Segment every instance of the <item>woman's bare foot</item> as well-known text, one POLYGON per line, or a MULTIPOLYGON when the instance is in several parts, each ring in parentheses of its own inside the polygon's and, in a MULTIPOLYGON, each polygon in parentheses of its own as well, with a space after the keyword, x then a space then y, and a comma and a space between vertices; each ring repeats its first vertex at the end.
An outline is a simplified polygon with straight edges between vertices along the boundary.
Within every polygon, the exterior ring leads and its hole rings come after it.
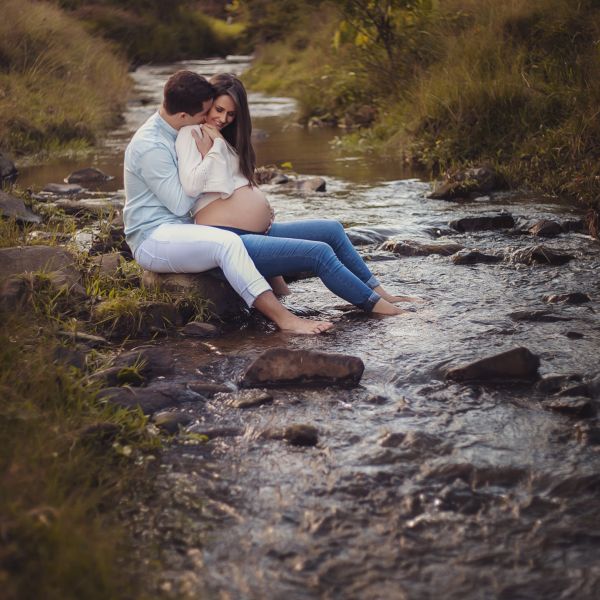
POLYGON ((404 302, 423 302, 423 299, 417 297, 407 296, 397 296, 390 294, 381 286, 377 286, 373 291, 374 291, 380 295, 382 299, 386 300, 391 303, 404 302))
POLYGON ((297 334, 314 335, 322 333, 332 328, 333 327, 333 323, 326 321, 318 321, 302 318, 291 314, 289 318, 277 323, 278 327, 284 332, 297 334))
POLYGON ((286 282, 282 276, 277 276, 269 279, 269 283, 272 289, 274 294, 279 297, 280 296, 286 296, 291 294, 290 290, 286 282))
POLYGON ((375 314, 386 315, 398 315, 403 314, 408 312, 397 307, 384 298, 380 298, 374 306, 371 312, 375 314))

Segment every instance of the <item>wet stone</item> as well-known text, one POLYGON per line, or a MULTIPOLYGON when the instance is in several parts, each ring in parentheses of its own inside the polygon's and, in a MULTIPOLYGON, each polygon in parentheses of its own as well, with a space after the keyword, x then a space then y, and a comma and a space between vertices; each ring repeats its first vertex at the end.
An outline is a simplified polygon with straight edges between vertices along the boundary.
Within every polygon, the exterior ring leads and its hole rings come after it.
POLYGON ((270 387, 301 384, 322 386, 336 384, 352 386, 358 385, 364 371, 364 363, 360 358, 348 355, 302 350, 292 350, 285 348, 274 348, 264 352, 248 367, 240 382, 242 387, 258 387, 265 386, 270 387))
POLYGON ((479 251, 465 249, 454 254, 451 258, 452 262, 456 265, 471 265, 483 263, 484 264, 488 264, 497 263, 503 260, 503 256, 498 255, 486 254, 479 251))
POLYGON ((73 172, 66 177, 64 181, 69 184, 90 183, 102 183, 113 178, 96 168, 85 168, 73 172))
POLYGON ((22 199, 16 197, 1 190, 0 191, 0 216, 9 219, 14 219, 20 223, 29 223, 38 224, 42 222, 42 218, 26 206, 22 199))
POLYGON ((164 411, 153 415, 152 422, 161 430, 173 435, 178 433, 180 429, 184 428, 193 421, 192 417, 184 413, 164 411))
POLYGON ((60 183, 48 183, 43 189, 42 191, 58 195, 74 195, 80 193, 85 189, 81 186, 76 184, 60 183))
POLYGON ((515 225, 514 218, 509 213, 488 216, 467 217, 451 221, 448 226, 460 232, 468 232, 483 231, 503 229, 512 229, 515 225))
POLYGON ((537 390, 543 393, 554 394, 567 387, 572 385, 575 382, 579 382, 582 380, 582 376, 578 374, 553 374, 544 377, 537 382, 536 387, 537 390))
POLYGON ((579 443, 591 446, 600 446, 600 428, 597 423, 580 422, 575 425, 575 432, 576 438, 579 443))
POLYGON ((273 396, 265 390, 253 389, 249 390, 244 390, 226 395, 219 395, 215 397, 216 400, 223 399, 227 405, 235 408, 242 409, 255 408, 267 404, 271 404, 273 401, 273 396))
POLYGON ((557 315, 550 310, 544 309, 540 309, 538 310, 524 310, 512 312, 508 315, 512 320, 519 321, 546 322, 570 321, 572 318, 563 316, 557 315))
POLYGON ((283 438, 290 444, 296 446, 309 447, 316 446, 318 442, 319 433, 317 428, 315 426, 307 424, 294 424, 286 427, 283 434, 283 438))
POLYGON ((581 418, 587 418, 592 417, 595 413, 595 408, 593 403, 589 398, 579 397, 561 397, 542 402, 545 409, 560 413, 569 416, 581 418))
POLYGON ((592 391, 587 383, 580 383, 563 388, 556 394, 561 397, 572 397, 579 396, 592 397, 592 391))
POLYGON ((564 334, 570 339, 577 340, 582 339, 586 336, 585 335, 579 332, 573 331, 569 331, 564 334))
POLYGON ((552 303, 555 304, 559 303, 564 304, 571 304, 575 305, 590 302, 591 300, 590 296, 586 293, 580 292, 569 292, 571 293, 557 294, 547 295, 543 297, 543 300, 548 303, 552 303))
POLYGON ((516 251, 509 258, 516 263, 520 263, 530 265, 538 264, 558 266, 563 265, 575 258, 575 256, 570 254, 554 250, 542 245, 538 245, 524 248, 516 251))
POLYGON ((183 334, 187 336, 193 337, 206 338, 218 336, 220 332, 219 328, 212 324, 193 321, 187 323, 183 329, 183 334))
POLYGON ((388 432, 381 437, 379 441, 380 446, 387 448, 396 448, 400 446, 405 441, 406 434, 401 432, 388 432))
POLYGON ((402 256, 412 257, 415 256, 427 256, 432 255, 451 256, 465 247, 455 243, 450 243, 424 244, 408 240, 403 241, 389 240, 382 245, 379 249, 395 253, 402 256))
POLYGON ((529 228, 528 233, 535 236, 552 237, 560 234, 564 232, 563 228, 558 222, 551 220, 546 219, 542 219, 529 228))
POLYGON ((98 399, 123 408, 132 409, 139 407, 143 413, 149 415, 167 408, 173 407, 185 402, 196 402, 204 399, 200 395, 188 389, 185 385, 167 382, 151 384, 147 387, 136 388, 126 387, 112 387, 101 390, 98 395, 98 399))
POLYGON ((209 382, 190 382, 187 387, 194 392, 206 398, 212 398, 215 394, 220 393, 230 393, 232 389, 225 385, 217 383, 209 382))
POLYGON ((475 361, 466 365, 448 370, 445 378, 457 381, 490 381, 512 379, 532 379, 537 378, 540 361, 539 357, 524 347, 518 347, 501 353, 475 361))
POLYGON ((469 484, 459 479, 446 486, 440 491, 436 499, 436 505, 439 510, 457 512, 464 514, 475 514, 484 506, 484 497, 480 494, 472 490, 469 484))
POLYGON ((474 167, 461 171, 457 171, 447 174, 444 181, 436 183, 432 192, 428 197, 432 199, 453 200, 466 199, 484 195, 496 190, 505 187, 505 181, 495 170, 488 167, 474 167))
POLYGON ((204 424, 197 424, 199 425, 194 425, 188 428, 188 432, 200 435, 205 436, 210 440, 219 438, 234 437, 238 437, 244 435, 244 429, 240 427, 227 427, 211 426, 204 424))

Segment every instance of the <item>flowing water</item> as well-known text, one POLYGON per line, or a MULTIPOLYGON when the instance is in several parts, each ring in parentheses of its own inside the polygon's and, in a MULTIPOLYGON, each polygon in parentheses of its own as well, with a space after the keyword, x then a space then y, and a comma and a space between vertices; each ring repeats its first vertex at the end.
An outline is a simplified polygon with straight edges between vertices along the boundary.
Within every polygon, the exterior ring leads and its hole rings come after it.
MULTIPOLYGON (((154 493, 131 518, 141 544, 156 545, 166 566, 156 576, 158 588, 173 598, 267 599, 576 598, 597 598, 600 591, 600 457, 597 421, 570 418, 542 408, 547 395, 531 384, 468 385, 445 382, 443 368, 524 345, 541 358, 540 374, 577 374, 592 380, 600 372, 600 247, 586 235, 567 233, 543 242, 549 247, 574 253, 577 258, 564 266, 528 266, 509 262, 459 267, 443 256, 402 257, 378 250, 375 243, 361 248, 371 268, 390 290, 426 299, 400 318, 376 319, 340 309, 340 302, 314 278, 293 282, 289 305, 333 319, 336 327, 329 335, 295 338, 256 324, 205 342, 184 338, 157 341, 176 355, 178 381, 222 381, 233 389, 243 368, 263 350, 277 346, 353 354, 363 360, 367 369, 358 388, 275 389, 272 404, 245 410, 228 407, 217 398, 177 407, 194 418, 190 432, 221 431, 208 442, 198 442, 193 435, 181 435, 168 445, 155 471, 154 493), (514 321, 509 312, 547 308, 543 295, 577 291, 590 294, 591 303, 554 306, 556 321, 514 321), (319 445, 301 449, 260 435, 267 430, 296 423, 312 424, 319 429, 319 445)), ((293 126, 291 100, 250 95, 255 127, 263 132, 257 141, 259 164, 290 162, 299 174, 325 176, 328 192, 305 195, 265 187, 280 220, 319 217, 339 219, 353 232, 425 242, 451 241, 484 251, 515 250, 535 243, 531 236, 513 232, 450 233, 447 222, 461 216, 511 211, 520 228, 540 218, 574 218, 568 208, 542 198, 496 195, 461 205, 426 199, 430 184, 408 176, 390 161, 340 154, 327 143, 336 133, 330 130, 307 131, 293 126)), ((110 185, 119 190, 120 153, 132 130, 153 110, 171 66, 139 69, 134 75, 139 90, 122 127, 99 153, 96 164, 117 177, 110 185)), ((245 68, 245 64, 205 61, 185 64, 204 73, 245 68)), ((39 183, 46 174, 33 168, 24 175, 39 183)))

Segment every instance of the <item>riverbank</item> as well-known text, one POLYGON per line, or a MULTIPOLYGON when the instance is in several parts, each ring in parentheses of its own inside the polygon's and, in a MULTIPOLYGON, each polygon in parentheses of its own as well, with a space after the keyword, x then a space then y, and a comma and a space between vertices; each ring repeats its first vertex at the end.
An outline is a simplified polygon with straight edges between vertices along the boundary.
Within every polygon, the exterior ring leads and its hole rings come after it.
POLYGON ((255 63, 244 79, 254 89, 294 95, 301 103, 303 121, 310 126, 337 125, 350 134, 340 136, 339 143, 424 165, 434 174, 466 165, 485 162, 498 168, 513 186, 564 196, 580 206, 597 208, 600 195, 600 131, 597 110, 600 87, 596 74, 600 66, 597 44, 600 27, 600 9, 589 1, 574 3, 563 0, 536 2, 516 1, 502 7, 493 1, 454 0, 447 2, 417 2, 410 8, 394 8, 388 17, 376 11, 384 5, 375 1, 373 13, 359 10, 353 2, 322 2, 314 13, 296 10, 292 27, 281 17, 279 38, 261 45, 255 63))
POLYGON ((0 150, 17 162, 23 157, 44 160, 57 154, 76 154, 88 151, 120 123, 132 86, 128 72, 130 68, 144 62, 174 61, 187 58, 235 53, 246 47, 243 37, 244 26, 240 23, 227 23, 218 10, 213 17, 202 13, 202 2, 192 10, 182 3, 165 8, 159 1, 141 4, 134 1, 120 3, 119 7, 101 2, 34 2, 30 0, 6 0, 3 5, 3 18, 0 26, 0 150))

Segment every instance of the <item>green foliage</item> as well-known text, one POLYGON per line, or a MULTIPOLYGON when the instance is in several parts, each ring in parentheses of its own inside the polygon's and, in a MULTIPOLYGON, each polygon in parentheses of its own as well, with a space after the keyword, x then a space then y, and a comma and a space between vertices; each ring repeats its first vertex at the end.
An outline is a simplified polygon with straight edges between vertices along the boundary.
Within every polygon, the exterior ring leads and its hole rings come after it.
POLYGON ((124 50, 129 60, 135 64, 230 54, 239 50, 239 37, 243 29, 242 25, 229 25, 214 17, 208 17, 192 2, 180 0, 169 2, 158 0, 128 0, 121 2, 106 0, 79 1, 63 0, 60 5, 71 12, 79 20, 84 23, 91 32, 114 42, 124 50))
POLYGON ((507 4, 489 0, 339 0, 321 4, 320 22, 303 20, 284 43, 263 47, 246 79, 252 86, 272 92, 291 92, 300 100, 305 121, 312 115, 358 130, 345 142, 418 162, 436 171, 460 164, 485 161, 498 165, 516 184, 523 183, 539 190, 565 194, 585 204, 596 204, 600 195, 600 119, 596 118, 600 97, 600 52, 600 5, 592 0, 515 0, 507 4), (311 32, 310 44, 302 50, 298 44, 306 30, 311 32))

